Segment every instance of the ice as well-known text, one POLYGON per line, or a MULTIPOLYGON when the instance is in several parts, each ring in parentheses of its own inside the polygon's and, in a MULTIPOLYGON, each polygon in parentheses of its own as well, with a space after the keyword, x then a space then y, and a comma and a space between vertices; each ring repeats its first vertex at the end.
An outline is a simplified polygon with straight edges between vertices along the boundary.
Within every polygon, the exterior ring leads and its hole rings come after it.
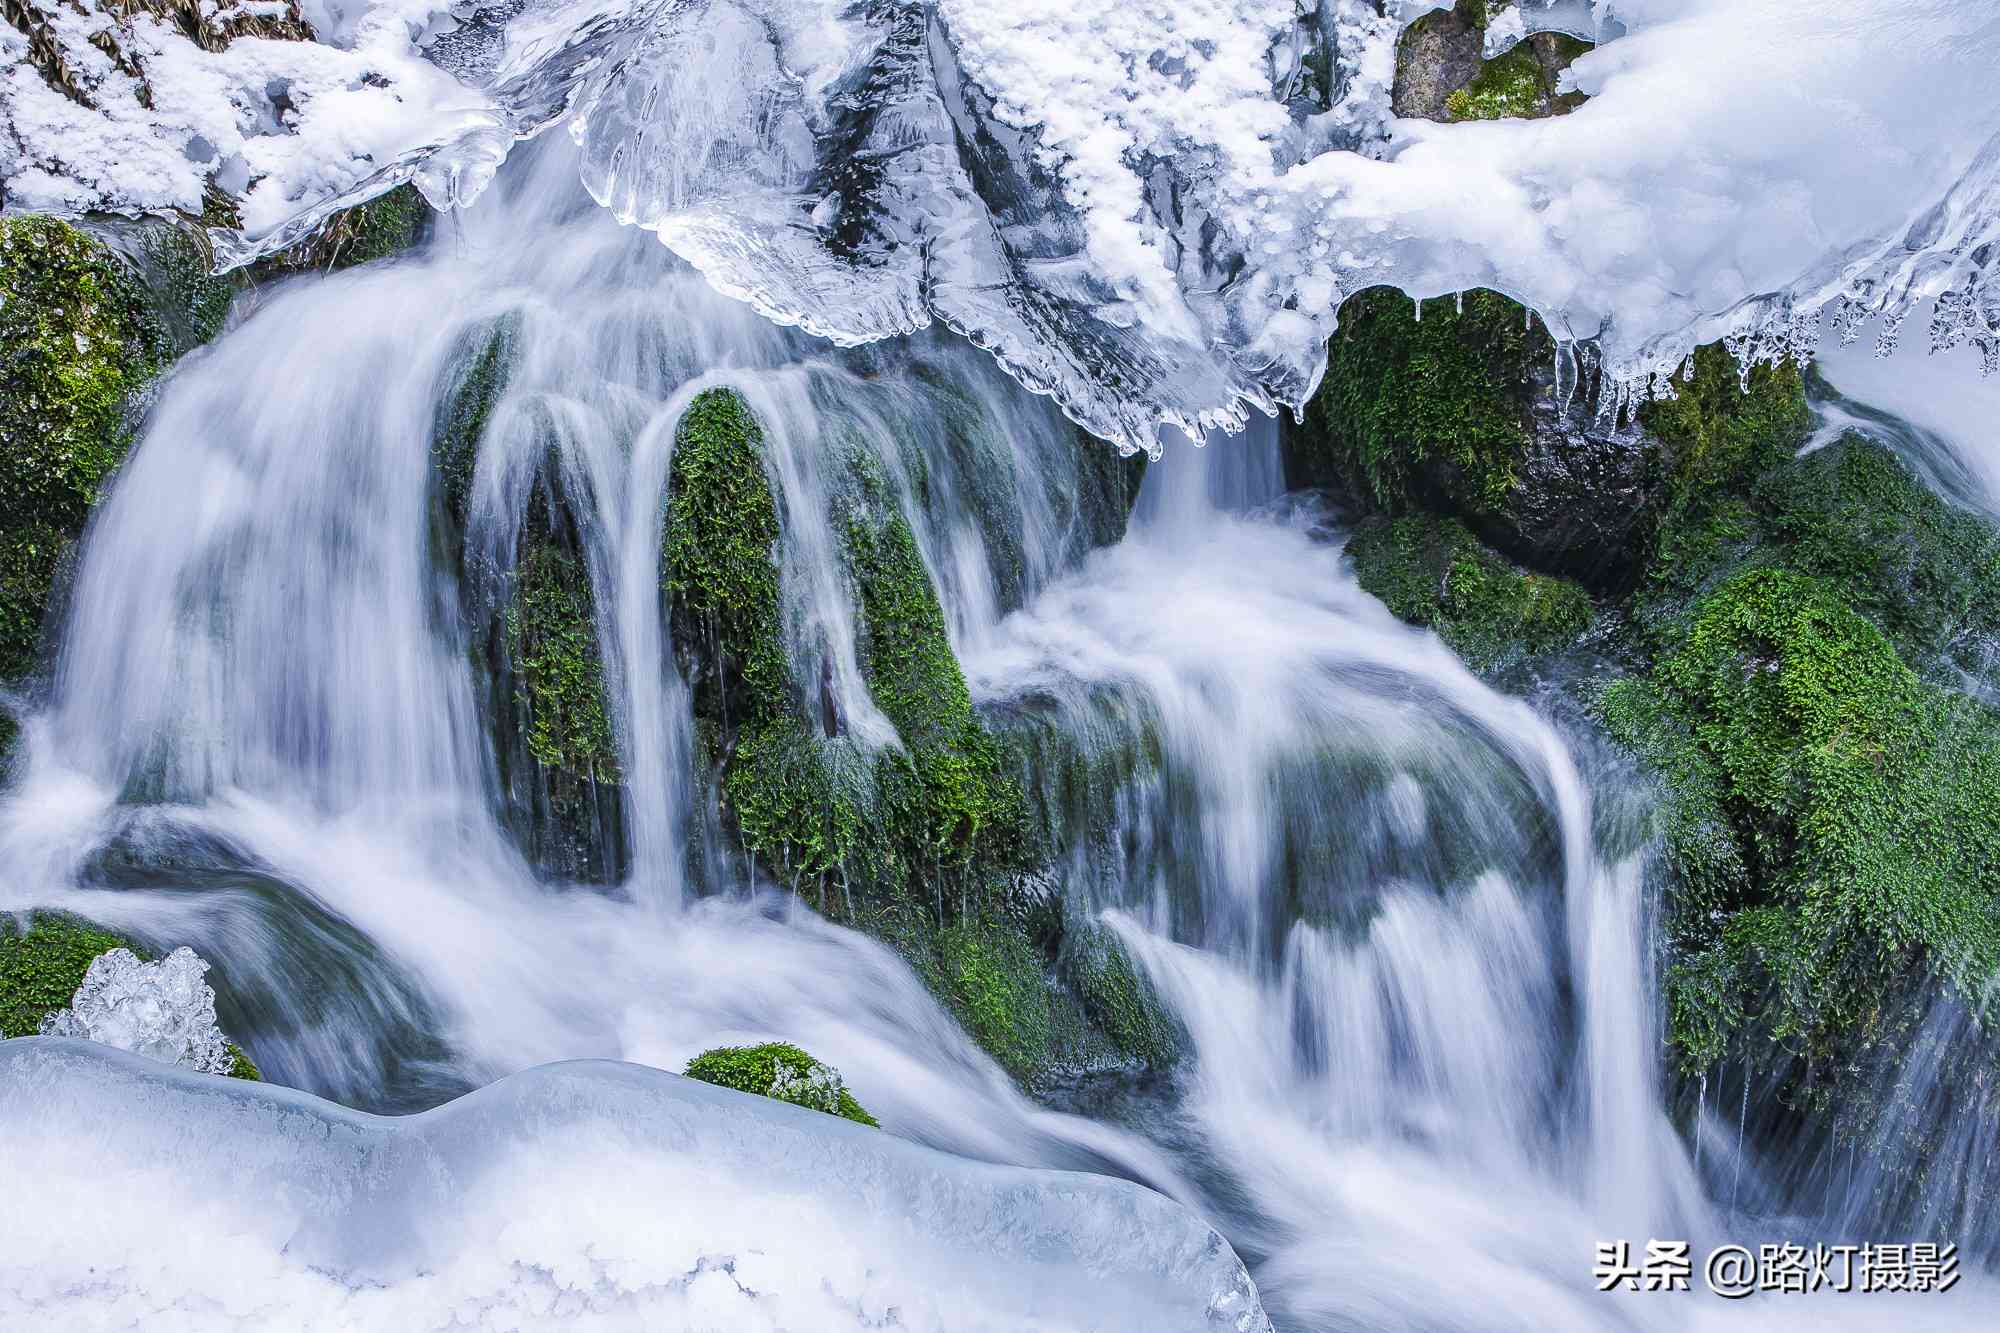
POLYGON ((218 251, 232 264, 297 238, 337 205, 412 178, 439 204, 469 200, 515 141, 562 123, 584 148, 584 184, 622 219, 654 231, 722 291, 837 343, 864 343, 941 322, 964 333, 1087 428, 1128 448, 1153 448, 1161 422, 1193 432, 1302 402, 1316 384, 1339 299, 1367 285, 1391 284, 1419 299, 1484 285, 1530 304, 1561 337, 1595 342, 1608 407, 1672 390, 1666 379, 1696 343, 1726 338, 1746 361, 1810 355, 1826 314, 1925 318, 1937 345, 1972 344, 2000 365, 2000 290, 1988 290, 2000 216, 1999 16, 1961 0, 1530 0, 1499 7, 1492 48, 1545 28, 1585 34, 1603 43, 1572 67, 1587 104, 1558 119, 1442 125, 1388 114, 1397 32, 1435 4, 1354 0, 962 0, 545 0, 450 11, 421 0, 318 0, 306 10, 325 43, 240 39, 208 53, 142 14, 118 21, 119 42, 151 88, 151 107, 89 37, 113 23, 97 0, 36 0, 90 92, 84 103, 49 88, 28 64, 24 34, 9 27, 0 162, 11 208, 197 211, 205 188, 236 197, 244 225, 218 232, 218 251))
POLYGON ((235 1059, 216 1023, 214 992, 203 979, 209 965, 187 947, 179 947, 159 961, 144 962, 127 949, 115 947, 93 960, 69 1007, 48 1015, 40 1022, 41 1035, 86 1039, 206 1073, 229 1074, 235 1059))
POLYGON ((191 1329, 648 1329, 1269 1330, 1244 1266, 1213 1228, 1161 1195, 1106 1177, 969 1163, 833 1117, 631 1065, 580 1061, 521 1073, 420 1116, 365 1116, 289 1089, 194 1077, 91 1044, 34 1038, 0 1044, 0 1139, 9 1145, 10 1193, 36 1206, 0 1210, 0 1323, 9 1327, 124 1327, 142 1309, 146 1325, 191 1329))

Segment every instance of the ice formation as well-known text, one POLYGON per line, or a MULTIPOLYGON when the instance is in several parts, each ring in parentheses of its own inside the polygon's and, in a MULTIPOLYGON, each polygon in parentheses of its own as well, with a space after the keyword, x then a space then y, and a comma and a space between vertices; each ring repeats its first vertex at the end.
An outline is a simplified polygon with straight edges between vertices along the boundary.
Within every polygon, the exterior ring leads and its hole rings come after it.
POLYGON ((203 980, 209 965, 187 947, 179 947, 163 959, 146 963, 124 948, 111 949, 93 960, 69 1007, 46 1016, 40 1024, 41 1035, 82 1038, 207 1073, 228 1074, 235 1059, 216 1023, 214 990, 203 980))
POLYGON ((1666 379, 1695 343, 1728 337, 1747 360, 1808 352, 1827 311, 1844 338, 1877 315, 1889 331, 1918 311, 1941 346, 1969 342, 2000 360, 2000 291, 1988 287, 2000 226, 2000 100, 1991 95, 2000 13, 1956 0, 1521 0, 1488 32, 1494 50, 1538 27, 1583 31, 1603 42, 1571 71, 1588 104, 1556 120, 1441 125, 1389 115, 1396 37, 1423 0, 1040 0, 539 0, 488 8, 420 0, 313 0, 300 11, 318 42, 240 36, 211 52, 142 12, 114 20, 100 0, 26 0, 36 38, 75 70, 76 94, 50 87, 25 29, 8 27, 0 165, 10 208, 196 211, 215 190, 238 201, 242 225, 214 233, 231 263, 290 241, 339 204, 412 177, 439 204, 476 194, 512 141, 563 123, 585 149, 584 184, 622 219, 653 230, 718 286, 774 318, 852 344, 943 322, 965 333, 1093 431, 1130 447, 1152 447, 1158 424, 1232 426, 1309 394, 1341 296, 1380 283, 1421 298, 1486 285, 1524 300, 1562 337, 1594 341, 1614 394, 1672 392, 1666 379), (116 23, 118 62, 90 43, 116 23))
POLYGON ((832 1117, 626 1064, 583 1062, 535 1068, 416 1117, 369 1117, 285 1088, 195 1078, 91 1045, 32 1039, 0 1045, 0 1139, 9 1144, 10 1188, 37 1206, 0 1210, 0 1325, 120 1326, 139 1308, 151 1325, 190 1329, 654 1328, 988 1330, 1269 1330, 1253 1284, 1226 1240, 1180 1205, 1124 1180, 968 1162, 832 1117), (107 1207, 106 1182, 144 1181, 107 1207))

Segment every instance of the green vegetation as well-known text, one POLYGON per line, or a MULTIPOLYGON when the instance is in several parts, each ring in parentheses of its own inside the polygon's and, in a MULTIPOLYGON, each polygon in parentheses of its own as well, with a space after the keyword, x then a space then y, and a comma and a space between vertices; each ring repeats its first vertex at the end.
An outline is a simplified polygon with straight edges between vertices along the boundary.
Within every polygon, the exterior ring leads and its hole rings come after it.
POLYGON ((502 320, 475 333, 452 361, 447 383, 441 387, 433 430, 432 454, 442 507, 456 528, 463 525, 479 448, 494 409, 505 391, 513 367, 515 326, 512 320, 502 320))
POLYGON ((126 415, 129 398, 158 372, 170 350, 166 330, 148 307, 148 293, 135 274, 104 246, 64 223, 40 217, 0 218, 0 342, 8 351, 0 367, 0 679, 17 680, 35 670, 41 626, 60 565, 132 441, 126 415))
POLYGON ((716 1047, 697 1056, 683 1071, 689 1078, 751 1094, 764 1096, 873 1127, 879 1123, 858 1104, 842 1083, 839 1073, 791 1044, 772 1042, 749 1047, 716 1047))
POLYGON ((1056 1048, 1055 1014, 1043 961, 1024 934, 976 921, 959 921, 937 933, 934 973, 926 978, 977 1043, 1022 1083, 1032 1083, 1048 1064, 1056 1048))
POLYGON ((786 884, 818 883, 837 878, 851 906, 852 894, 930 902, 938 919, 967 898, 967 889, 1025 867, 1024 811, 1018 790, 1003 771, 999 748, 975 715, 915 538, 864 454, 854 451, 854 492, 842 528, 861 613, 863 674, 876 704, 897 728, 901 746, 866 755, 841 735, 823 700, 809 709, 786 660, 779 584, 777 507, 761 457, 762 433, 740 397, 724 389, 697 396, 681 423, 670 475, 664 580, 673 605, 677 642, 696 650, 689 677, 723 771, 721 792, 744 845, 786 884), (948 904, 943 886, 948 875, 957 885, 948 904))
MULTIPOLYGON (((67 1008, 95 958, 112 949, 126 948, 145 961, 151 956, 132 942, 73 917, 55 913, 37 913, 30 916, 24 929, 14 916, 0 915, 0 1037, 12 1038, 35 1035, 46 1015, 67 1008)), ((239 1046, 228 1044, 235 1063, 230 1076, 261 1082, 257 1066, 239 1046)))
POLYGON ((1487 548, 1458 521, 1425 514, 1392 519, 1370 519, 1357 526, 1348 546, 1359 582, 1401 619, 1435 629, 1455 652, 1477 670, 1492 670, 1524 655, 1550 652, 1572 643, 1590 624, 1593 606, 1584 590, 1568 580, 1518 571, 1487 548))
POLYGON ((287 272, 314 270, 342 270, 394 256, 413 247, 425 237, 432 223, 432 211, 414 186, 407 183, 363 203, 334 214, 316 233, 293 247, 259 262, 252 270, 259 276, 273 276, 287 272))
POLYGON ((1171 1064, 1181 1049, 1182 1033, 1152 986, 1136 967, 1119 938, 1106 926, 1093 923, 1066 930, 1059 970, 1091 1023, 1108 1037, 1114 1049, 1124 1057, 1155 1069, 1171 1064))
POLYGON ((1670 1042, 1690 1073, 1727 1059, 1779 1070, 1796 1105, 1824 1109, 1838 1080, 1895 1056, 1907 1040, 1929 976, 1971 995, 2000 962, 2000 717, 1952 688, 1959 670, 1990 652, 2000 617, 2000 530, 1936 496, 1889 450, 1853 435, 1803 457, 1791 456, 1804 427, 1788 371, 1753 373, 1744 429, 1723 420, 1730 399, 1697 389, 1649 420, 1693 460, 1633 608, 1640 673, 1604 688, 1597 709, 1607 728, 1658 772, 1665 796, 1657 817, 1675 886, 1667 923, 1678 956, 1669 973, 1670 1042))
POLYGON ((886 518, 852 515, 847 528, 848 552, 860 590, 865 629, 863 670, 872 698, 898 729, 904 749, 879 757, 877 771, 892 837, 885 849, 887 874, 899 878, 924 872, 1026 869, 1025 808, 1017 786, 1004 770, 1000 749, 973 711, 965 681, 949 645, 943 613, 907 522, 885 503, 886 518))
POLYGON ((1533 375, 1554 356, 1547 333, 1526 321, 1521 307, 1495 292, 1477 291, 1464 295, 1462 313, 1454 300, 1429 301, 1419 319, 1414 302, 1394 289, 1374 288, 1353 295, 1341 306, 1339 327, 1329 345, 1328 369, 1287 462, 1292 485, 1330 486, 1393 515, 1421 506, 1472 516, 1497 512, 1506 505, 1529 441, 1527 417, 1535 386, 1533 375))
POLYGON ((1766 567, 1739 574, 1699 602, 1682 646, 1657 664, 1648 683, 1626 683, 1606 714, 1615 726, 1649 707, 1685 728, 1674 761, 1695 805, 1706 804, 1735 830, 1747 878, 1702 876, 1717 860, 1698 860, 1690 880, 1706 894, 1705 914, 1676 910, 1688 954, 1672 973, 1673 1038, 1690 1070, 1734 1054, 1765 1062, 1783 1055, 1804 1064, 1808 1083, 1820 1086, 1855 1049, 1876 1040, 1913 968, 1927 965, 1961 990, 1972 991, 2000 961, 2000 720, 1977 703, 1920 679, 1830 580, 1766 567), (1634 703, 1636 692, 1651 688, 1657 699, 1634 703))
POLYGON ((1541 117, 1565 113, 1586 100, 1581 93, 1559 93, 1556 75, 1592 46, 1563 34, 1547 34, 1522 41, 1497 57, 1483 62, 1471 82, 1447 95, 1445 106, 1450 121, 1541 117))
POLYGON ((516 564, 514 596, 504 617, 508 657, 514 668, 516 701, 527 717, 526 744, 538 764, 603 783, 619 781, 619 764, 604 687, 590 580, 580 560, 550 542, 524 544, 516 564))

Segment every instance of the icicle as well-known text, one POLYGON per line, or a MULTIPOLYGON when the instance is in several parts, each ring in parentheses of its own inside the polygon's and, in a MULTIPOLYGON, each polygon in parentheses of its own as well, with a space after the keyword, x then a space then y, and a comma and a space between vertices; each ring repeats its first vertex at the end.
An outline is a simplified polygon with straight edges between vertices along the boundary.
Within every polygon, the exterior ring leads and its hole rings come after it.
POLYGON ((1744 1071, 1743 1094, 1739 1122, 1739 1136, 1733 1176, 1730 1209, 1732 1215, 1736 1213, 1742 1172, 1747 1120, 1747 1109, 1750 1080, 1750 1070, 1746 1060, 1744 1071))
POLYGON ((1567 340, 1557 342, 1555 374, 1559 419, 1568 415, 1576 392, 1579 376, 1574 344, 1567 340))
POLYGON ((1882 315, 1878 331, 1875 353, 1876 359, 1885 359, 1893 355, 1899 343, 1900 331, 1904 316, 1901 312, 1886 312, 1882 315))
POLYGON ((1706 1114, 1706 1100, 1708 1088, 1708 1076, 1704 1068, 1699 1079, 1697 1116, 1693 1128, 1693 1166, 1696 1179, 1700 1179, 1702 1138, 1702 1127, 1706 1114))

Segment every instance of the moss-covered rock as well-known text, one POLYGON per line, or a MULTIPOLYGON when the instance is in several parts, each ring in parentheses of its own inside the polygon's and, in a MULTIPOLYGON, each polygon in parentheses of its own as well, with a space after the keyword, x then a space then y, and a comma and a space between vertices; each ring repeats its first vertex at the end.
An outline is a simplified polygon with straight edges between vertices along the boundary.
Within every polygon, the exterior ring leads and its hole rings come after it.
POLYGON ((1118 1055, 1152 1069, 1172 1064, 1184 1046, 1183 1033, 1150 981, 1139 971, 1118 936, 1104 925, 1092 923, 1066 929, 1058 962, 1059 972, 1092 1024, 1107 1036, 1118 1055))
POLYGON ((40 633, 60 568, 133 439, 128 409, 133 396, 163 367, 172 347, 167 330, 150 307, 150 293, 136 273, 109 248, 67 224, 41 217, 0 218, 0 433, 0 680, 19 680, 37 667, 40 633))
MULTIPOLYGON (((144 962, 152 957, 134 943, 77 918, 57 913, 34 913, 24 925, 14 916, 0 916, 0 1037, 10 1038, 36 1035, 45 1016, 68 1007, 93 962, 99 955, 114 949, 127 949, 144 962)), ((231 1076, 261 1082, 261 1074, 247 1053, 234 1043, 227 1044, 234 1061, 231 1076)))
POLYGON ((1684 793, 1733 827, 1746 876, 1682 876, 1704 892, 1675 913, 1685 954, 1670 976, 1674 1041, 1689 1068, 1703 1068, 1726 1056, 1801 1065, 1800 1088, 1824 1088, 1856 1051, 1886 1038, 1881 1026, 1918 969, 1930 969, 1966 992, 1976 989, 2000 964, 2000 719, 1975 702, 1921 680, 1882 633, 1828 580, 1772 567, 1736 575, 1698 603, 1680 648, 1659 662, 1646 682, 1623 685, 1608 714, 1616 726, 1653 709, 1677 732, 1671 744, 1684 793))
POLYGON ((620 767, 605 690, 591 583, 582 561, 553 542, 540 541, 524 546, 517 560, 513 594, 505 613, 507 651, 513 668, 516 702, 526 716, 526 745, 537 762, 546 768, 600 782, 619 782, 620 767))
POLYGON ((1560 33, 1535 33, 1489 60, 1483 58, 1486 28, 1509 0, 1459 0, 1453 7, 1424 15, 1407 26, 1399 41, 1391 106, 1397 115, 1448 121, 1543 117, 1566 113, 1587 100, 1580 92, 1559 92, 1558 77, 1578 57, 1591 49, 1591 44, 1560 33))
POLYGON ((436 221, 434 212, 413 185, 405 183, 370 200, 333 214, 319 229, 302 242, 250 266, 253 278, 272 278, 295 272, 342 270, 392 257, 415 247, 428 237, 436 221))
POLYGON ((1600 592, 1622 593, 1648 568, 1657 545, 1690 546, 1702 538, 1731 493, 1724 479, 1745 479, 1804 443, 1810 422, 1802 380, 1793 367, 1758 367, 1745 380, 1721 347, 1703 348, 1675 398, 1641 408, 1642 430, 1608 430, 1591 416, 1589 386, 1565 399, 1556 380, 1556 343, 1517 303, 1490 291, 1417 305, 1390 289, 1369 289, 1348 299, 1328 351, 1328 371, 1301 424, 1283 433, 1288 484, 1328 488, 1363 511, 1397 515, 1424 512, 1460 519, 1486 543, 1533 570, 1573 578, 1600 592))
POLYGON ((689 1078, 751 1094, 769 1097, 873 1127, 879 1123, 859 1105, 844 1085, 838 1072, 793 1045, 774 1042, 747 1047, 720 1047, 701 1053, 683 1071, 689 1078))
POLYGON ((1476 670, 1491 671, 1528 655, 1552 652, 1574 642, 1590 624, 1593 610, 1589 596, 1580 586, 1563 579, 1520 571, 1489 550, 1457 520, 1427 515, 1412 515, 1394 519, 1373 518, 1357 524, 1348 546, 1359 582, 1401 619, 1435 629, 1450 647, 1476 670))
POLYGON ((859 589, 863 623, 863 670, 871 696, 897 729, 904 747, 878 759, 878 779, 895 838, 885 850, 891 862, 883 869, 893 877, 1025 870, 1031 859, 1025 840, 1025 810, 1018 787, 1006 770, 999 747, 973 709, 966 683, 949 644, 943 613, 908 524, 883 495, 880 508, 853 511, 847 521, 847 550, 859 589))

